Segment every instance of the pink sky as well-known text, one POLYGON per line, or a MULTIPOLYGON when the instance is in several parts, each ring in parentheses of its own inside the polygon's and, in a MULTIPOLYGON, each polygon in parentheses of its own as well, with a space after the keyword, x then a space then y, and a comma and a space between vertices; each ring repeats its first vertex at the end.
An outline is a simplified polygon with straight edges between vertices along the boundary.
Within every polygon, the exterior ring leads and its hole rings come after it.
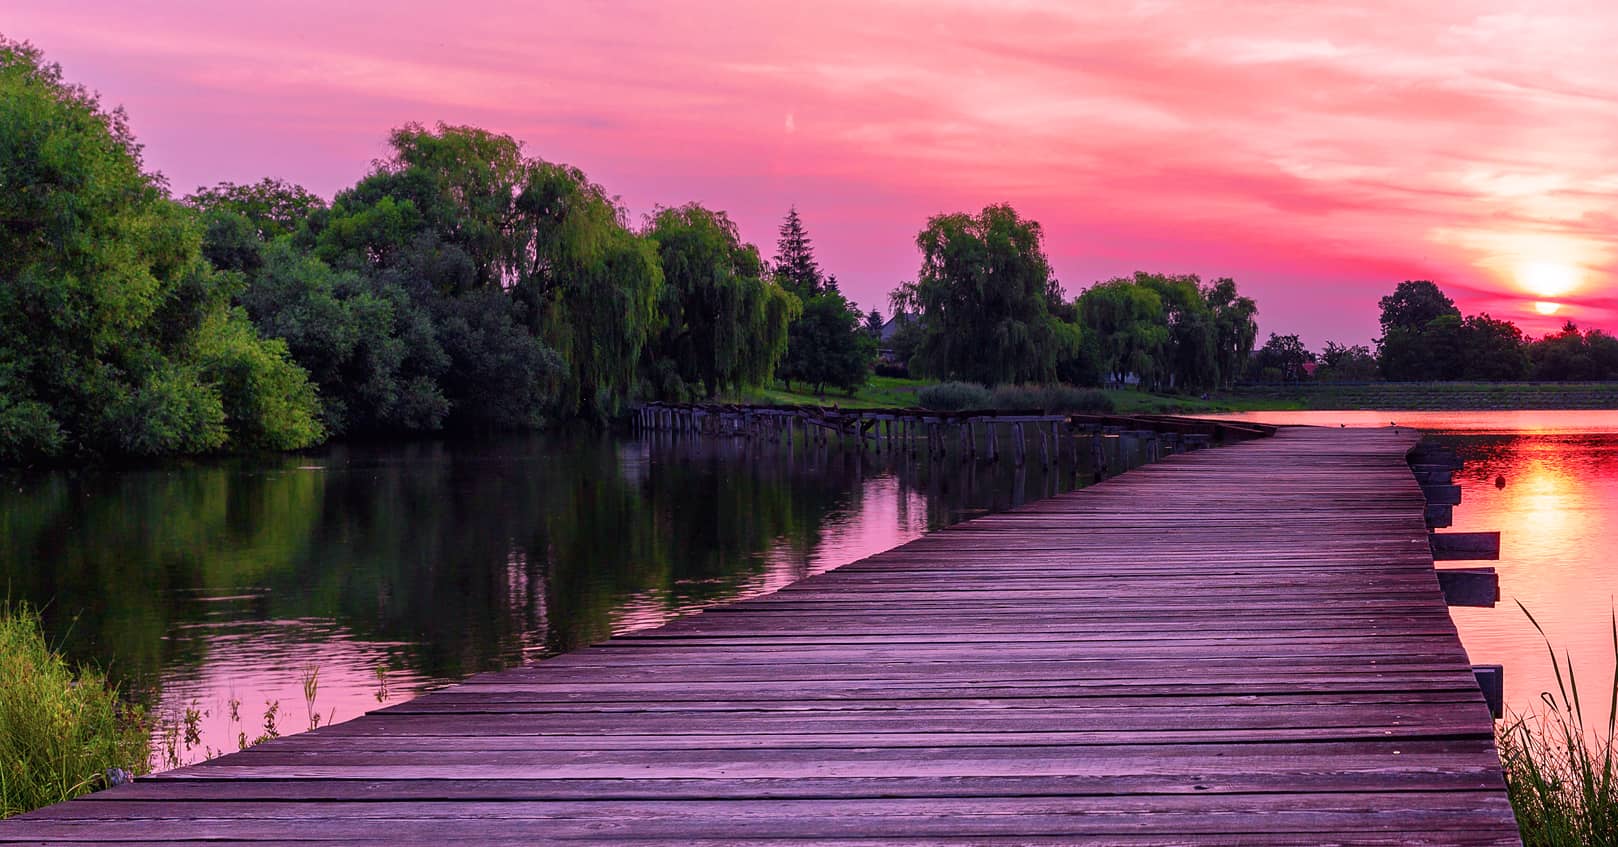
POLYGON ((746 238, 772 254, 777 223, 790 203, 803 213, 823 264, 859 304, 887 309, 886 293, 919 266, 913 238, 929 215, 1007 201, 1044 225, 1048 252, 1068 292, 1138 269, 1232 277, 1259 302, 1262 331, 1300 332, 1308 343, 1369 341, 1376 333, 1377 299, 1406 277, 1438 280, 1466 312, 1487 311, 1539 334, 1569 317, 1587 326, 1618 329, 1618 82, 1609 47, 1618 41, 1618 7, 1600 2, 1464 2, 1202 3, 1017 0, 989 5, 946 0, 802 3, 628 2, 259 2, 11 0, 0 29, 36 43, 78 80, 127 108, 149 159, 180 193, 221 180, 291 179, 327 197, 363 176, 391 127, 407 121, 469 123, 517 136, 534 155, 579 166, 639 216, 657 205, 696 201, 731 212, 746 238), (1566 290, 1554 318, 1535 314, 1524 278, 1566 290))

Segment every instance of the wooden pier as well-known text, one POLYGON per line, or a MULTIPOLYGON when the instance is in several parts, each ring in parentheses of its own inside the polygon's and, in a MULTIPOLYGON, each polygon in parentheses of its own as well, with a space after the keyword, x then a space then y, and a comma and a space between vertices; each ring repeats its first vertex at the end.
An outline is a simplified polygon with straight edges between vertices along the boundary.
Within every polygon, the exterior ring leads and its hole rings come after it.
POLYGON ((1404 456, 1418 438, 1409 430, 1283 429, 1273 437, 1173 456, 1089 488, 961 524, 780 590, 519 669, 485 675, 367 715, 0 823, 0 842, 502 844, 585 842, 646 845, 1209 844, 1520 844, 1493 743, 1493 722, 1448 613, 1433 563, 1421 489, 1404 456))
POLYGON ((666 433, 702 438, 750 438, 785 444, 810 443, 935 459, 1000 461, 1003 452, 1017 467, 1037 460, 1043 467, 1088 459, 1095 468, 1121 470, 1127 463, 1119 455, 1128 447, 1138 448, 1148 462, 1167 455, 1274 434, 1275 426, 1160 415, 1075 414, 1040 411, 941 411, 906 408, 844 410, 834 407, 658 403, 642 405, 631 420, 639 432, 666 433))

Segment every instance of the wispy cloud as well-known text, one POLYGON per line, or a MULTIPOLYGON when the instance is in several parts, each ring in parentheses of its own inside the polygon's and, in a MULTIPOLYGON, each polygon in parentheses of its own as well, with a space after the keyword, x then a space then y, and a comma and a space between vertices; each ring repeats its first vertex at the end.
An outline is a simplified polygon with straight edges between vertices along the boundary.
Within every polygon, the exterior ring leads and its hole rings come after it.
POLYGON ((1525 262, 1575 265, 1583 281, 1556 318, 1618 326, 1618 79, 1607 60, 1618 26, 1612 4, 1484 0, 1464 5, 1362 0, 1325 4, 1020 0, 989 5, 961 0, 826 1, 818 4, 485 2, 470 16, 428 2, 144 2, 112 6, 75 0, 18 0, 7 9, 8 35, 36 40, 75 77, 129 107, 152 161, 182 186, 277 173, 329 194, 358 177, 391 126, 406 120, 476 122, 523 138, 535 154, 580 165, 638 210, 693 199, 730 209, 751 239, 767 243, 786 204, 796 203, 812 227, 824 261, 863 304, 883 304, 888 288, 914 271, 913 235, 929 214, 1010 200, 1044 223, 1051 253, 1069 290, 1140 267, 1235 275, 1261 299, 1264 328, 1362 341, 1375 329, 1375 299, 1403 277, 1436 276, 1469 307, 1507 313, 1537 331, 1548 328, 1512 277, 1525 262))

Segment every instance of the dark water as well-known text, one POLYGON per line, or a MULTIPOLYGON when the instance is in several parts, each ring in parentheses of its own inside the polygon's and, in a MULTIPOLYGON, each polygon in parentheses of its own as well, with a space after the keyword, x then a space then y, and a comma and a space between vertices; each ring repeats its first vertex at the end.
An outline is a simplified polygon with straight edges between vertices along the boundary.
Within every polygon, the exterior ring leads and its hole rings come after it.
POLYGON ((258 736, 271 703, 280 733, 347 719, 430 686, 570 649, 713 603, 766 592, 808 575, 891 547, 964 517, 1053 493, 1092 471, 947 464, 947 470, 856 453, 722 441, 539 436, 478 443, 337 447, 312 455, 191 464, 150 470, 62 473, 0 481, 0 581, 10 598, 43 607, 50 635, 73 657, 106 666, 127 692, 165 719, 175 736, 158 763, 190 762, 258 736), (195 733, 186 744, 186 710, 195 733))
POLYGON ((1589 721, 1604 725, 1614 678, 1613 610, 1618 604, 1618 411, 1543 411, 1446 413, 1358 412, 1253 413, 1242 417, 1279 423, 1385 425, 1391 420, 1421 429, 1455 449, 1466 465, 1455 476, 1464 500, 1454 511, 1453 531, 1501 531, 1501 560, 1491 563, 1452 563, 1496 565, 1501 581, 1501 603, 1492 609, 1454 607, 1451 612, 1473 663, 1503 665, 1507 705, 1518 712, 1538 707, 1540 693, 1557 687, 1546 643, 1522 609, 1526 608, 1541 623, 1558 655, 1573 661, 1589 721))
MULTIPOLYGON (((159 759, 196 760, 262 734, 266 704, 277 703, 276 726, 283 733, 354 716, 428 687, 567 650, 710 604, 758 594, 898 544, 956 520, 1068 489, 1090 469, 947 464, 941 468, 844 452, 796 451, 738 441, 677 442, 596 436, 334 448, 312 455, 201 463, 155 469, 0 477, 0 580, 8 597, 44 607, 50 635, 75 658, 106 666, 127 691, 175 727, 173 757, 160 745, 159 759), (188 746, 183 727, 189 708, 196 732, 188 746), (303 683, 316 673, 312 709, 303 683)), ((1505 664, 1508 702, 1523 709, 1553 684, 1543 642, 1513 601, 1527 605, 1578 665, 1584 688, 1605 708, 1604 684, 1614 671, 1610 612, 1618 594, 1618 412, 1399 415, 1399 422, 1436 431, 1468 460, 1454 529, 1502 529, 1502 603, 1498 608, 1452 610, 1474 662, 1505 664)), ((1283 422, 1385 424, 1388 413, 1274 413, 1253 416, 1283 422)))

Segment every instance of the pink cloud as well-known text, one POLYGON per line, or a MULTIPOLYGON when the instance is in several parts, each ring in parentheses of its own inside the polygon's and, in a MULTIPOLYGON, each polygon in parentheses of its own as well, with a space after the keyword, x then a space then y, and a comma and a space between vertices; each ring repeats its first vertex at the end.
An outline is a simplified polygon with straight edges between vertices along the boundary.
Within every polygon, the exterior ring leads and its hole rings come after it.
POLYGON ((989 9, 959 0, 836 1, 789 9, 774 4, 490 2, 462 15, 425 2, 137 2, 110 7, 80 0, 18 0, 7 10, 7 35, 34 40, 78 79, 128 107, 149 159, 182 191, 219 180, 281 175, 328 195, 361 176, 391 127, 408 120, 470 122, 519 136, 534 154, 580 166, 637 212, 693 199, 728 210, 767 253, 786 205, 799 205, 826 265, 861 304, 886 307, 886 291, 915 272, 914 235, 929 215, 1008 200, 1043 223, 1055 266, 1069 291, 1139 268, 1234 276, 1260 303, 1264 331, 1302 332, 1308 342, 1368 340, 1376 331, 1376 300, 1402 278, 1434 277, 1469 311, 1487 310, 1542 333, 1566 318, 1618 328, 1618 78, 1610 72, 1606 46, 1618 37, 1618 15, 1607 3, 1563 4, 1551 15, 1526 0, 1486 0, 1464 8, 1376 1, 1299 5, 1023 0, 989 9), (1576 266, 1582 281, 1553 319, 1538 315, 1512 275, 1525 261, 1576 266))

